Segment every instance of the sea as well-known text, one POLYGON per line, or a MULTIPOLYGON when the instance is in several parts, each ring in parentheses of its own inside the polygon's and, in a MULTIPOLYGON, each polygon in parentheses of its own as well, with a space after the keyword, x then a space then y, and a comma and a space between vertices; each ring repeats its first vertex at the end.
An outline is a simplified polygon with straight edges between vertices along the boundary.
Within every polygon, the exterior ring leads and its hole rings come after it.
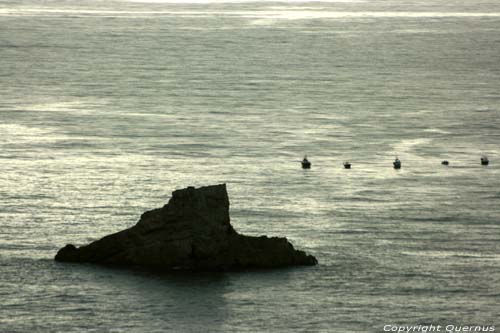
POLYGON ((500 331, 500 1, 494 0, 348 0, 309 2, 300 1, 120 0, 1 0, 0 5, 0 332, 403 332, 469 332, 500 331), (176 188, 226 183, 231 203, 231 222, 238 233, 286 237, 294 246, 317 257, 318 266, 253 271, 173 274, 54 262, 54 254, 67 243, 82 245, 134 225, 144 211, 164 206, 176 188), (299 163, 306 154, 313 167, 305 171, 299 163), (403 167, 396 171, 391 164, 397 156, 403 167), (491 164, 482 167, 480 157, 487 156, 491 164), (353 164, 350 170, 343 168, 345 160, 353 164))

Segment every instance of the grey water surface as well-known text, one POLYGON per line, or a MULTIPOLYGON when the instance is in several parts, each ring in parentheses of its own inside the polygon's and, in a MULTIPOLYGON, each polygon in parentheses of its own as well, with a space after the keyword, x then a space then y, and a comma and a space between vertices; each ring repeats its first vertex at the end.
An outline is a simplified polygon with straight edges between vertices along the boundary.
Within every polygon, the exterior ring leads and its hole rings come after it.
POLYGON ((300 2, 236 2, 160 3, 113 1, 12 0, 0 2, 0 332, 300 332, 380 332, 388 325, 500 325, 500 2, 492 1, 455 0, 300 2), (173 189, 227 182, 231 203, 231 218, 235 229, 244 234, 285 236, 297 247, 318 257, 319 266, 271 271, 193 274, 161 274, 53 262, 56 251, 67 243, 81 245, 133 225, 143 211, 165 205, 173 189), (306 153, 312 164, 312 170, 301 170, 299 162, 306 153), (397 155, 403 162, 402 170, 394 170, 391 163, 397 155), (487 155, 491 162, 488 167, 480 166, 480 155, 487 155), (341 167, 345 160, 352 162, 351 171, 341 167), (439 163, 446 158, 451 164, 446 167, 439 163))

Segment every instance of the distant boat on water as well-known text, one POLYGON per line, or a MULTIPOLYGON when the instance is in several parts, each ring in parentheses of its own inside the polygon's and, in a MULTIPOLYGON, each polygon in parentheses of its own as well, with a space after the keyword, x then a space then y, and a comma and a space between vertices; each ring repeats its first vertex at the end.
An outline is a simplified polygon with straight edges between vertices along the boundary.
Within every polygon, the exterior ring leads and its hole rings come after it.
MULTIPOLYGON (((304 156, 303 160, 301 162, 302 168, 305 169, 310 169, 312 165, 310 161, 307 158, 307 156, 304 156)), ((393 165, 394 169, 401 169, 402 167, 402 163, 401 161, 397 156, 393 162, 393 165)), ((481 161, 481 165, 485 166, 489 166, 489 161, 488 157, 484 156, 482 156, 480 160, 481 161)), ((344 161, 343 165, 345 169, 351 169, 352 164, 348 161, 344 161)), ((441 165, 445 166, 449 166, 450 162, 447 160, 441 160, 441 165)))
POLYGON ((303 170, 304 169, 310 169, 311 167, 311 163, 307 158, 307 156, 304 156, 304 158, 301 162, 303 170))
POLYGON ((395 161, 393 163, 394 169, 400 169, 402 165, 401 161, 396 157, 395 161))

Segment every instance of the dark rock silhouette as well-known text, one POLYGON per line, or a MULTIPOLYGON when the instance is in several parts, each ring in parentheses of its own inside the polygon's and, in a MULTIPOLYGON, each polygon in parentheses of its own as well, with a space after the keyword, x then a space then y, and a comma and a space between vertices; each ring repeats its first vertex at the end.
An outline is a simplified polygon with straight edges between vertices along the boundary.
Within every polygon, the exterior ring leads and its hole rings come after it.
POLYGON ((251 268, 269 268, 296 265, 314 265, 318 263, 314 257, 296 249, 284 238, 262 236, 258 237, 239 235, 230 224, 229 209, 229 201, 225 184, 197 188, 189 187, 185 189, 174 191, 170 200, 164 207, 145 212, 136 225, 128 229, 107 236, 90 244, 78 248, 70 244, 59 250, 55 257, 55 261, 72 262, 85 262, 112 265, 139 266, 162 270, 225 270, 251 268))

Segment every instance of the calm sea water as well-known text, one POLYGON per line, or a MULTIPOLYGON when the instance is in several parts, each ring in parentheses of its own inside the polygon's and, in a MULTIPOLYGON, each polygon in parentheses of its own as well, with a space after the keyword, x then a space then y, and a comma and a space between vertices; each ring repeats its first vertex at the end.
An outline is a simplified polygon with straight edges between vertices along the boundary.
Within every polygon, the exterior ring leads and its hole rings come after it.
POLYGON ((0 330, 4 332, 137 332, 268 331, 381 332, 386 324, 497 325, 500 308, 500 4, 496 1, 383 1, 215 3, 154 3, 111 1, 45 1, 15 0, 0 2, 0 330), (296 246, 318 257, 319 266, 259 272, 183 275, 159 274, 53 262, 53 256, 65 243, 83 244, 133 225, 143 211, 164 205, 174 189, 227 182, 233 225, 242 234, 286 236, 296 246), (312 162, 312 170, 302 170, 299 162, 306 153, 312 162), (404 162, 399 172, 391 167, 396 155, 404 162), (486 153, 491 165, 483 168, 478 159, 486 153), (341 166, 347 159, 354 165, 350 171, 341 166), (447 168, 439 164, 444 158, 451 162, 447 168))

